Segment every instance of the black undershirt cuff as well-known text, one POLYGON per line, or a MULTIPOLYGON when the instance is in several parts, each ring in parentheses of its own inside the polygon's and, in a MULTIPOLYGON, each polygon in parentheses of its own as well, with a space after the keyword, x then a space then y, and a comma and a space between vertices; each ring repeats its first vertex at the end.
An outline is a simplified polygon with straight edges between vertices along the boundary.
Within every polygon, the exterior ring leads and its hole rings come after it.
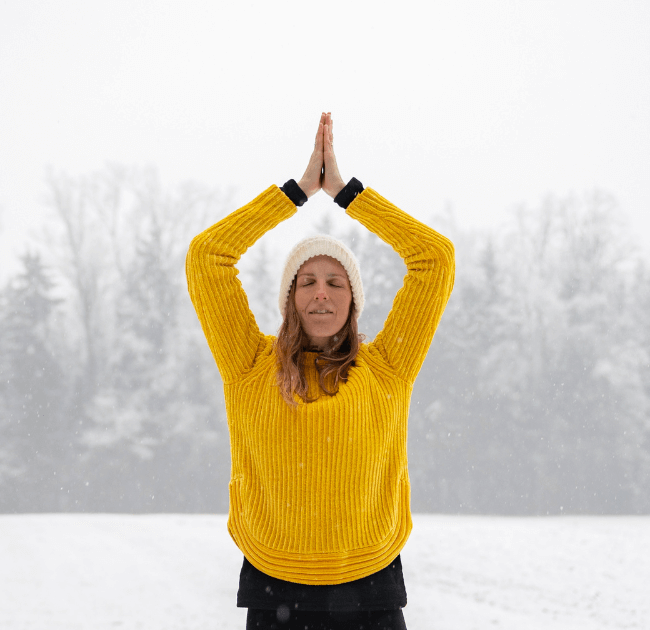
POLYGON ((308 201, 308 197, 306 195, 294 179, 289 179, 280 189, 297 207, 301 206, 308 201))
POLYGON ((343 208, 346 209, 355 198, 359 194, 364 191, 364 187, 360 181, 353 177, 348 183, 337 195, 333 201, 343 208))

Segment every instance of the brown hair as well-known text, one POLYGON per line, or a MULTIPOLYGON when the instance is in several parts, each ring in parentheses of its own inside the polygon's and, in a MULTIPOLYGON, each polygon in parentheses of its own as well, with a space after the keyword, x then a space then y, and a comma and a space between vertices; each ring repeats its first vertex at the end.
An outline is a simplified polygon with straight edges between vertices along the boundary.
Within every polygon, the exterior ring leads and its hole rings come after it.
MULTIPOLYGON (((277 380, 281 395, 288 404, 295 406, 294 393, 298 395, 304 402, 312 402, 318 399, 309 396, 304 367, 305 352, 309 351, 309 339, 303 330, 295 303, 296 282, 294 278, 288 295, 284 319, 280 327, 275 345, 278 362, 277 380)), ((316 368, 319 374, 319 385, 326 394, 332 396, 338 392, 339 382, 346 382, 349 370, 358 354, 360 344, 366 336, 358 333, 357 319, 355 315, 356 310, 352 299, 347 320, 343 327, 333 338, 333 345, 320 352, 316 359, 316 368), (326 385, 326 380, 331 374, 334 382, 330 390, 326 385)))

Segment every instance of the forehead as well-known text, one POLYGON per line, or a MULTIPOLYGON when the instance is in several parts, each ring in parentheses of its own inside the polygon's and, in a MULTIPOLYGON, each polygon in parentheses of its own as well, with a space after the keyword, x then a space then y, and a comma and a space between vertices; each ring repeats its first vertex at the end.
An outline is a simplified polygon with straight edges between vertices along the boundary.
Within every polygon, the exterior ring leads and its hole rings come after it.
POLYGON ((324 275, 336 274, 341 275, 347 278, 347 273, 344 267, 338 260, 326 255, 320 255, 308 259, 298 270, 297 275, 305 274, 324 275))

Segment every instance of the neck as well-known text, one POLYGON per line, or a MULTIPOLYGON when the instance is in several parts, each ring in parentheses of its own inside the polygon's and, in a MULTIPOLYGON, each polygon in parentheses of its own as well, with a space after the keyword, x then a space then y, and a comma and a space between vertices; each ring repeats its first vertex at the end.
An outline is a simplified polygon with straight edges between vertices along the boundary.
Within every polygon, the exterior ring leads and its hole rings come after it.
POLYGON ((329 343, 320 343, 310 340, 309 342, 303 349, 308 352, 321 352, 325 351, 329 347, 329 343))
POLYGON ((335 342, 336 337, 309 337, 306 346, 303 347, 307 351, 312 351, 321 352, 326 350, 330 348, 335 342))

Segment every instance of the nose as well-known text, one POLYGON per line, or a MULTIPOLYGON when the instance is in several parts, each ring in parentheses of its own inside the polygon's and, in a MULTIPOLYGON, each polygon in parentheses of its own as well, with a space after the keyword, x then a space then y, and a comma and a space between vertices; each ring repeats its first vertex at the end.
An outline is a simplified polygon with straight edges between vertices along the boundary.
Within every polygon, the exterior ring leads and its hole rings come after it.
POLYGON ((327 300, 328 298, 326 287, 325 283, 318 283, 316 290, 315 296, 315 299, 320 300, 327 300))

